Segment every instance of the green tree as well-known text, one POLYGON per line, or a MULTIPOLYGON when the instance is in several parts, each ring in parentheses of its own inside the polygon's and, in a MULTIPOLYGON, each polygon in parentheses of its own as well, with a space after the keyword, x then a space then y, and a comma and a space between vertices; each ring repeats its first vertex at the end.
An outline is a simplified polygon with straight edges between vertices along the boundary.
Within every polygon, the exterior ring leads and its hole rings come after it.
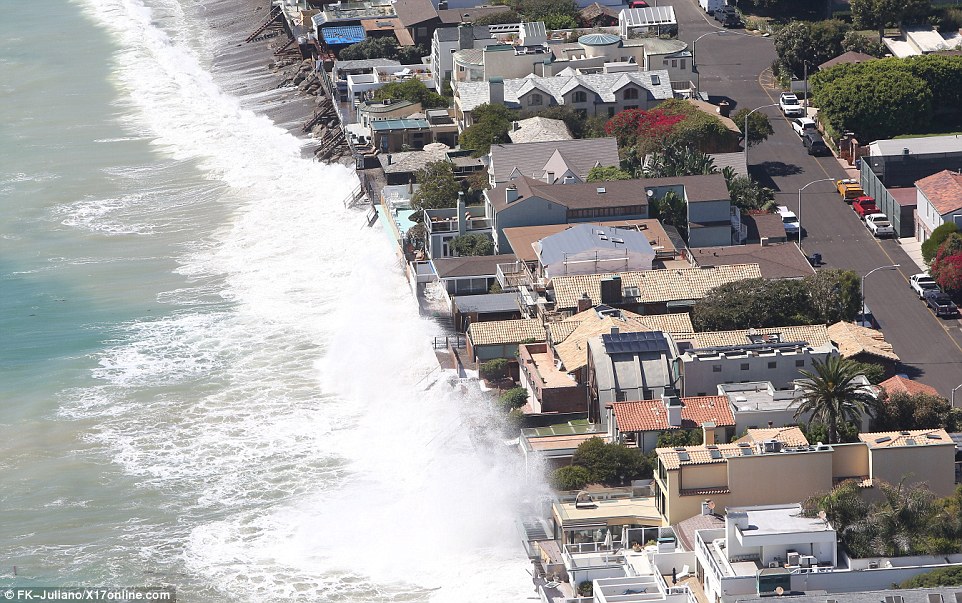
POLYGON ((415 176, 419 186, 412 199, 412 206, 416 209, 434 209, 454 207, 456 204, 460 186, 454 176, 452 164, 446 161, 441 160, 426 164, 424 168, 416 172, 415 176))
POLYGON ((873 421, 873 429, 880 431, 889 431, 911 429, 922 429, 945 428, 949 421, 951 407, 948 401, 944 397, 921 393, 912 395, 902 392, 888 393, 884 389, 876 404, 876 414, 873 421))
POLYGON ((474 123, 463 131, 459 138, 459 143, 463 148, 472 149, 474 156, 479 157, 488 153, 492 144, 506 143, 510 141, 508 133, 516 114, 503 105, 482 104, 473 111, 474 123))
POLYGON ((643 171, 645 178, 658 178, 684 176, 717 173, 713 159, 708 155, 691 148, 674 145, 669 145, 659 152, 654 153, 648 156, 643 171))
POLYGON ((631 480, 651 477, 651 462, 638 448, 629 448, 616 443, 606 443, 600 438, 595 437, 581 443, 576 450, 572 459, 573 464, 585 467, 591 475, 590 483, 600 483, 611 486, 621 485, 631 480))
POLYGON ((527 403, 529 396, 528 391, 522 387, 516 387, 503 392, 499 397, 499 404, 503 410, 508 411, 515 409, 521 408, 527 403))
POLYGON ((847 541, 860 522, 864 520, 869 511, 870 506, 862 496, 861 489, 857 480, 846 480, 834 487, 829 493, 810 496, 802 505, 804 513, 812 518, 820 512, 824 512, 827 520, 836 531, 842 541, 847 541))
POLYGON ((872 397, 861 388, 855 381, 857 374, 851 362, 838 356, 830 356, 823 362, 815 361, 813 365, 814 371, 800 370, 804 378, 798 384, 801 395, 801 402, 795 413, 796 418, 805 414, 810 414, 813 421, 824 423, 828 429, 828 444, 839 443, 839 426, 845 422, 860 423, 863 415, 871 413, 872 397))
POLYGON ((475 233, 470 233, 453 238, 450 243, 451 247, 458 257, 475 256, 488 256, 494 254, 494 248, 493 241, 486 235, 475 233))
POLYGON ((884 34, 884 29, 888 26, 897 26, 904 20, 918 19, 926 16, 932 12, 930 0, 851 0, 850 6, 852 14, 853 23, 856 29, 878 29, 880 42, 884 34))
POLYGON ((509 360, 502 358, 496 358, 482 363, 479 368, 479 373, 482 378, 492 382, 497 382, 506 378, 508 375, 509 360))
POLYGON ((577 465, 569 465, 558 468, 551 475, 550 483, 553 488, 560 491, 581 490, 590 482, 591 476, 590 472, 584 467, 577 465))
POLYGON ((631 180, 633 175, 614 166, 595 166, 590 169, 587 178, 587 182, 593 182, 619 180, 631 180))
POLYGON ((748 279, 723 285, 711 290, 693 308, 691 316, 696 331, 716 331, 810 324, 810 298, 802 281, 760 279, 748 279))
POLYGON ((703 443, 703 432, 699 429, 674 429, 676 430, 665 431, 661 432, 658 437, 656 446, 659 448, 670 447, 695 446, 703 443))
POLYGON ((951 235, 958 233, 958 228, 954 222, 946 222, 933 230, 930 236, 921 246, 921 250, 925 264, 931 264, 943 243, 945 243, 951 235))
POLYGON ((396 59, 398 52, 398 45, 395 39, 390 37, 372 37, 346 47, 339 51, 338 55, 338 59, 343 61, 350 60, 360 60, 377 58, 396 59))
POLYGON ((659 220, 664 223, 672 225, 683 229, 687 229, 687 204, 683 197, 669 190, 662 198, 653 200, 651 204, 652 217, 659 220))
POLYGON ((851 28, 840 20, 831 20, 814 22, 795 20, 777 30, 773 37, 778 60, 796 76, 801 77, 804 72, 804 64, 808 63, 809 72, 813 71, 814 67, 842 53, 845 35, 851 28))
POLYGON ((522 19, 521 15, 514 10, 506 9, 506 10, 494 13, 484 15, 474 20, 473 24, 477 26, 492 25, 517 23, 521 21, 522 19))
POLYGON ((842 50, 846 52, 858 52, 879 58, 883 57, 886 52, 886 47, 877 40, 871 38, 855 30, 846 32, 842 41, 842 50))
POLYGON ((726 167, 723 171, 732 204, 744 211, 757 210, 764 210, 769 211, 774 208, 775 190, 762 186, 747 176, 737 176, 731 167, 726 167))
POLYGON ((449 101, 445 97, 431 90, 422 82, 418 79, 410 79, 402 82, 395 82, 389 83, 376 91, 374 95, 375 100, 382 101, 388 99, 407 100, 413 103, 420 103, 424 109, 439 108, 447 108, 449 101))
POLYGON ((899 585, 899 589, 931 588, 947 586, 958 586, 962 585, 962 566, 951 566, 936 569, 923 574, 918 575, 903 582, 899 585))
POLYGON ((820 270, 814 275, 805 278, 803 282, 809 296, 809 305, 808 320, 814 324, 831 324, 841 321, 853 321, 860 311, 861 305, 861 283, 859 275, 853 271, 833 269, 834 270, 820 270))
POLYGON ((872 385, 877 385, 887 378, 885 367, 879 364, 871 362, 864 362, 852 361, 857 368, 856 369, 857 373, 864 375, 872 385))
MULTIPOLYGON (((774 131, 768 117, 762 113, 757 111, 750 114, 748 118, 748 139, 747 143, 750 147, 766 140, 774 131)), ((744 138, 745 134, 745 116, 749 114, 750 109, 744 108, 736 112, 732 118, 744 138)))

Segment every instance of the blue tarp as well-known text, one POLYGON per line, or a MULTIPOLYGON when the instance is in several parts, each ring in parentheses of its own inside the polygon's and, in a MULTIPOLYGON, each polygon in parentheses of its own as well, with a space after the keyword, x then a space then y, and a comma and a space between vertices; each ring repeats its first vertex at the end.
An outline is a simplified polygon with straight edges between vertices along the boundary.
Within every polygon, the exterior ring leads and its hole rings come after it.
POLYGON ((333 27, 322 28, 321 31, 324 41, 330 45, 342 45, 358 43, 366 39, 366 35, 362 26, 339 26, 333 27))

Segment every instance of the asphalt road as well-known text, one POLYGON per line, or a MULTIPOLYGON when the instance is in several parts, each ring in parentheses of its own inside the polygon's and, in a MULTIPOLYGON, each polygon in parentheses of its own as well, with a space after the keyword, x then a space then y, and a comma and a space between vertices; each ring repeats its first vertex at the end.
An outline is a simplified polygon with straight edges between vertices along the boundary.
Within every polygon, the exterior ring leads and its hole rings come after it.
MULTIPOLYGON (((851 269, 862 275, 879 266, 901 264, 898 270, 880 270, 865 279, 865 298, 879 322, 886 338, 903 361, 899 371, 934 387, 946 396, 962 382, 962 321, 936 318, 908 287, 908 278, 920 270, 895 240, 880 241, 871 236, 849 205, 843 202, 831 182, 819 182, 804 189, 800 208, 798 193, 800 188, 813 181, 848 177, 835 157, 810 157, 777 107, 759 109, 770 117, 775 133, 768 140, 749 150, 749 170, 758 180, 776 190, 778 203, 788 206, 799 214, 804 234, 802 246, 806 253, 821 252, 825 267, 851 269)), ((754 108, 777 103, 778 91, 774 89, 768 69, 776 57, 771 39, 748 35, 741 28, 718 34, 713 32, 725 31, 710 17, 706 17, 695 0, 660 0, 660 4, 674 6, 679 25, 679 37, 690 43, 698 39, 693 48, 699 72, 699 88, 713 97, 727 97, 737 107, 754 108)), ((962 404, 961 388, 956 394, 957 404, 962 404)))

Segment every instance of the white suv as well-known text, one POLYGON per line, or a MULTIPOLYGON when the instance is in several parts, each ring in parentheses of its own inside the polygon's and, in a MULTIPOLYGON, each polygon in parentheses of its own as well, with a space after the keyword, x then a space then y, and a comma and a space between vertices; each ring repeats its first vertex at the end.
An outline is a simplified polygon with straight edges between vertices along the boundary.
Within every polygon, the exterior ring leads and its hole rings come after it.
POLYGON ((800 103, 796 95, 792 93, 781 93, 779 100, 779 106, 783 114, 788 117, 805 115, 805 110, 800 103))
POLYGON ((813 119, 806 117, 800 117, 789 120, 793 129, 800 138, 810 132, 818 133, 817 123, 813 119))

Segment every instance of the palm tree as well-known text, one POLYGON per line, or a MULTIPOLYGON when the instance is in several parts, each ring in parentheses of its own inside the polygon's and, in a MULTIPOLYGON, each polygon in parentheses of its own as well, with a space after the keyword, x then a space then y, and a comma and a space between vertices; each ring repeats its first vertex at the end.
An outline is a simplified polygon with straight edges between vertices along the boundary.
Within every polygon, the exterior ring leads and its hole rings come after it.
POLYGON ((845 422, 860 423, 864 414, 871 412, 872 396, 863 389, 855 380, 858 375, 858 368, 852 361, 836 356, 829 356, 824 363, 816 360, 813 364, 814 371, 800 371, 804 378, 800 383, 801 403, 795 414, 795 418, 807 413, 811 413, 811 422, 822 422, 828 430, 828 444, 837 443, 840 426, 845 422))

